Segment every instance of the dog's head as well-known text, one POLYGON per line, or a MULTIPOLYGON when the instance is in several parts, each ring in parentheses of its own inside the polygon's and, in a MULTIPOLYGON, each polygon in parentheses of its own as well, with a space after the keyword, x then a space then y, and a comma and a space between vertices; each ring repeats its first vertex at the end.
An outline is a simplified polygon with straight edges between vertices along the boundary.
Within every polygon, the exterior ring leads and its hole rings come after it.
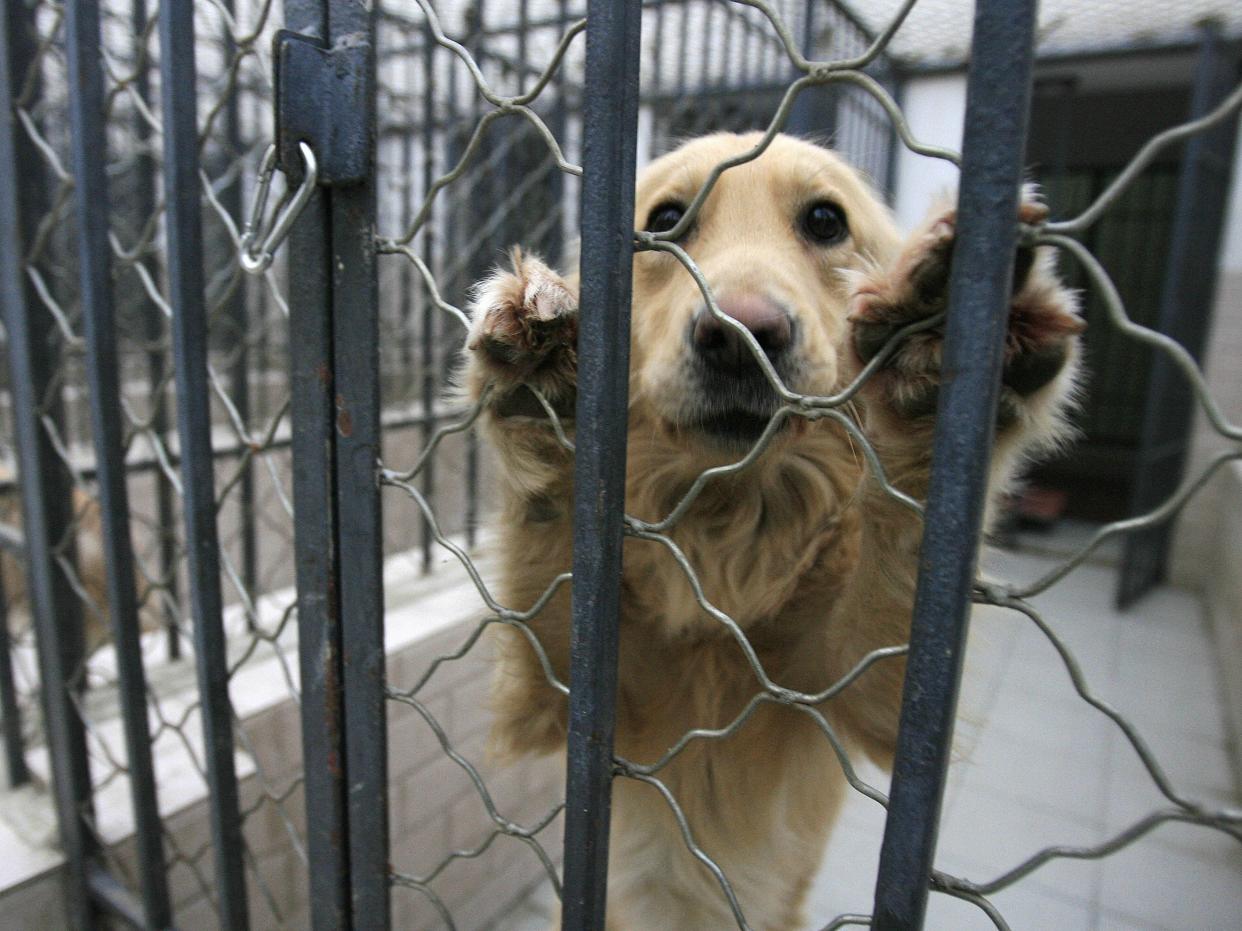
MULTIPOLYGON (((840 384, 849 272, 889 258, 899 241, 888 211, 861 176, 831 151, 792 137, 778 136, 758 158, 724 171, 678 243, 698 267, 720 310, 749 330, 788 389, 805 394, 829 394, 840 384)), ((740 329, 710 313, 700 285, 674 255, 646 250, 635 257, 631 394, 635 403, 683 437, 731 452, 745 449, 761 434, 780 402, 740 329)), ((761 136, 720 134, 697 138, 649 165, 638 178, 636 228, 666 232, 678 222, 716 165, 752 149, 761 136)))

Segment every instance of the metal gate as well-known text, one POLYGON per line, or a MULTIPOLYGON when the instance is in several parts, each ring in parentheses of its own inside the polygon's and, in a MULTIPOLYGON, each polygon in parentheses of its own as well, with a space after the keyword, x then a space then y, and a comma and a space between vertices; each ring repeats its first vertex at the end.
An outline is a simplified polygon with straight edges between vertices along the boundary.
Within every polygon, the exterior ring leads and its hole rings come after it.
MULTIPOLYGON (((479 855, 502 836, 528 847, 561 895, 565 929, 604 928, 611 787, 616 779, 639 779, 660 790, 742 929, 749 926, 726 874, 696 842, 659 774, 613 753, 621 547, 627 535, 662 544, 695 577, 666 530, 624 514, 630 266, 635 250, 663 250, 695 269, 669 236, 632 230, 637 144, 720 126, 766 129, 750 160, 785 126, 826 133, 882 186, 889 175, 891 129, 908 148, 962 165, 959 217, 931 483, 925 506, 878 477, 887 492, 923 514, 925 531, 910 641, 871 652, 834 689, 845 689, 870 666, 906 660, 904 704, 891 795, 860 781, 840 754, 852 786, 888 809, 873 915, 817 916, 823 927, 921 928, 929 891, 969 900, 1005 929, 989 896, 1057 857, 1104 857, 1169 819, 1242 835, 1242 815, 1179 794, 1127 720, 1094 696, 1073 657, 1027 600, 1065 575, 1103 538, 1165 522, 1219 465, 1242 456, 1242 429, 1219 413, 1190 354, 1171 339, 1130 323, 1106 274, 1075 236, 1094 223, 1161 147, 1224 123, 1242 106, 1242 87, 1198 120, 1157 137, 1081 216, 1027 230, 1014 224, 1031 88, 1034 0, 979 0, 962 154, 921 145, 902 118, 885 49, 914 3, 870 31, 841 3, 762 0, 605 0, 474 4, 446 24, 427 0, 392 10, 356 0, 284 0, 282 33, 274 0, 144 3, 18 0, 5 6, 0 37, 0 285, 8 352, 8 407, 21 509, 8 508, 0 546, 25 564, 0 578, 23 589, 35 637, 1 638, 0 687, 12 781, 29 780, 28 758, 46 758, 67 865, 67 914, 73 927, 215 925, 232 929, 306 923, 318 929, 395 927, 394 897, 420 896, 445 927, 458 926, 434 884, 445 864, 479 855), (1142 517, 1105 527, 1089 547, 1045 578, 1023 587, 981 582, 975 573, 1014 254, 1020 240, 1064 249, 1104 297, 1114 325, 1166 355, 1231 449, 1142 517), (1096 849, 1049 848, 983 882, 936 871, 933 856, 969 611, 980 602, 1028 616, 1061 653, 1079 694, 1117 724, 1170 804, 1096 849), (557 257, 580 237, 581 314, 575 431, 574 567, 531 606, 499 605, 477 567, 485 462, 469 431, 480 411, 441 400, 466 318, 458 303, 501 244, 521 239, 557 257), (573 586, 572 687, 548 674, 570 702, 566 799, 531 824, 507 819, 420 691, 437 669, 464 656, 491 623, 520 629, 564 586, 573 586), (492 824, 488 838, 417 871, 390 861, 389 714, 411 708, 474 786, 492 824), (385 571, 395 529, 428 571, 439 548, 463 565, 488 612, 467 640, 409 680, 396 679, 386 660, 385 571), (262 651, 298 706, 299 749, 255 745, 241 713, 250 658, 262 651), (171 742, 207 789, 208 834, 191 847, 177 830, 158 762, 171 742), (194 700, 171 702, 163 656, 193 655, 194 700), (662 57, 705 33, 744 57, 740 73, 727 56, 662 57), (292 910, 262 864, 288 855, 300 878, 292 910), (288 835, 288 852, 260 850, 250 829, 268 817, 288 835), (35 686, 14 685, 8 649, 38 662, 35 686), (21 714, 39 714, 47 752, 29 754, 21 714), (564 811, 562 878, 544 832, 564 811), (132 844, 108 825, 116 803, 130 812, 132 844), (459 515, 450 526, 440 504, 460 475, 459 515), (102 700, 120 704, 120 729, 101 720, 102 700), (467 437, 440 472, 436 456, 462 433, 467 437), (267 191, 283 177, 287 192, 266 212, 267 191)), ((850 430, 874 468, 880 460, 844 410, 858 384, 831 398, 787 394, 778 417, 833 417, 850 430)), ((820 700, 772 683, 756 659, 757 697, 817 714, 820 700)), ((700 596, 700 603, 747 646, 745 633, 700 596)))

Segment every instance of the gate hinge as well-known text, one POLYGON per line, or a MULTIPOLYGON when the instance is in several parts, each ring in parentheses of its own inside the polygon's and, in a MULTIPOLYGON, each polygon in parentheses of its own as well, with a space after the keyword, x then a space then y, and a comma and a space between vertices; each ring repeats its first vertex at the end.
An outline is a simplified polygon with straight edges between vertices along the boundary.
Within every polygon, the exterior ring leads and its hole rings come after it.
POLYGON ((275 70, 275 132, 278 165, 293 185, 301 182, 304 162, 298 147, 301 141, 310 145, 318 162, 319 184, 342 186, 363 182, 370 170, 373 129, 369 101, 371 91, 372 47, 368 41, 342 41, 327 49, 319 40, 283 29, 273 39, 275 70))

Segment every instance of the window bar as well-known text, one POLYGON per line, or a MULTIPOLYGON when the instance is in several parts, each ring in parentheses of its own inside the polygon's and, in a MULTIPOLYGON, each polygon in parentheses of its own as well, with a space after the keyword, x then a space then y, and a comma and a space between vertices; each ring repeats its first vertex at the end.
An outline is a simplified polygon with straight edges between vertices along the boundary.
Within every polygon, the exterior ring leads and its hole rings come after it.
MULTIPOLYGON (((35 62, 38 41, 33 9, 24 3, 6 3, 0 13, 0 305, 5 309, 16 448, 22 496, 23 530, 27 546, 26 570, 42 686, 41 690, 61 844, 68 864, 65 877, 66 912, 73 929, 89 928, 95 917, 86 875, 87 863, 97 852, 97 842, 85 823, 92 810, 91 783, 83 723, 69 690, 69 681, 83 658, 81 605, 54 559, 53 550, 71 523, 72 480, 39 421, 39 411, 54 377, 51 344, 51 316, 34 312, 40 302, 24 270, 24 249, 46 208, 45 173, 40 155, 15 116, 16 94, 35 62)), ((58 396, 47 413, 57 421, 63 416, 58 396)))
MULTIPOLYGON (((331 227, 326 188, 315 190, 290 232, 287 251, 290 366, 292 483, 301 695, 301 720, 311 921, 315 931, 343 931, 349 927, 348 831, 346 818, 345 741, 343 716, 341 624, 336 541, 336 520, 331 227)), ((323 38, 328 33, 324 0, 285 0, 285 27, 302 35, 323 38)))
POLYGON ((99 5, 89 0, 70 0, 65 21, 69 83, 75 90, 69 99, 79 278, 87 353, 86 362, 109 614, 117 663, 118 693, 126 745, 126 765, 135 822, 135 836, 143 913, 150 928, 168 927, 171 911, 152 757, 130 524, 114 301, 109 233, 109 191, 105 170, 106 133, 99 5))
POLYGON ((183 512, 195 654, 201 708, 220 922, 231 931, 244 931, 249 925, 235 761, 226 641, 223 623, 211 425, 211 391, 207 371, 208 351, 198 139, 194 12, 190 0, 174 0, 161 6, 159 21, 161 110, 163 127, 168 276, 173 322, 174 364, 184 503, 183 512))
POLYGON ((629 332, 641 16, 640 0, 590 0, 588 14, 583 129, 580 310, 576 417, 570 715, 568 748, 563 929, 574 931, 604 928, 614 734, 627 423, 629 332))
POLYGON ((880 931, 921 929, 926 908, 973 589, 992 445, 1018 228, 1016 220, 1031 89, 1036 0, 978 0, 968 83, 957 235, 951 269, 941 388, 896 757, 875 896, 873 927, 880 931))

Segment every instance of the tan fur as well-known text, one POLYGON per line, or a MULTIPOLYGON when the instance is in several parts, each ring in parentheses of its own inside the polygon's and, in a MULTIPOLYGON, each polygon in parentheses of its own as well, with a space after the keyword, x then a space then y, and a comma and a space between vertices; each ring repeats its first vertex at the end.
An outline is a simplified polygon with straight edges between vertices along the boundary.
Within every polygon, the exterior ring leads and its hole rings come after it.
MULTIPOLYGON (((81 589, 82 603, 83 648, 87 657, 112 640, 109 611, 106 568, 100 510, 97 501, 78 488, 74 488, 72 497, 73 517, 75 523, 74 546, 75 583, 81 589)), ((10 615, 10 627, 13 634, 21 634, 30 626, 31 620, 25 568, 20 562, 6 554, 0 554, 0 582, 3 586, 10 615)), ((20 529, 23 522, 20 495, 16 485, 0 494, 0 521, 20 529)), ((139 610, 141 630, 152 630, 157 627, 152 612, 139 610)), ((135 584, 138 591, 142 591, 142 578, 135 571, 135 584)), ((10 479, 11 472, 3 468, 0 478, 10 479)))
MULTIPOLYGON (((823 691, 873 649, 906 642, 921 524, 869 475, 859 445, 835 421, 795 421, 746 472, 712 481, 669 535, 690 561, 708 602, 740 624, 773 683, 806 692, 823 691)), ((724 172, 684 244, 716 295, 762 292, 791 307, 797 323, 799 364, 790 389, 821 396, 846 385, 862 364, 850 342, 854 328, 902 300, 903 277, 946 220, 936 219, 904 246, 887 210, 856 173, 832 153, 800 140, 779 136, 759 159, 724 172), (795 217, 807 202, 826 198, 844 207, 851 237, 827 249, 800 238, 795 217)), ((752 927, 785 931, 802 925, 801 905, 845 787, 842 769, 818 724, 805 710, 767 703, 727 740, 694 740, 657 774, 682 806, 695 840, 724 870, 752 927)), ((500 520, 504 566, 503 603, 525 611, 571 563, 572 459, 540 417, 503 415, 501 399, 525 380, 569 413, 573 396, 575 279, 561 279, 535 258, 515 255, 513 273, 499 273, 478 287, 463 390, 472 398, 493 386, 485 426, 505 465, 505 504, 500 520)), ((761 689, 741 647, 722 622, 699 606, 688 578, 664 545, 632 538, 625 540, 616 753, 635 764, 652 764, 690 729, 725 727, 761 689)), ((648 522, 667 516, 702 470, 741 458, 681 425, 697 401, 687 371, 687 326, 703 299, 693 279, 672 256, 644 251, 634 261, 626 511, 648 522)), ((735 924, 717 880, 689 852, 668 806, 652 787, 621 777, 615 784, 608 926, 633 931, 719 929, 735 924)), ((517 631, 504 630, 494 685, 494 750, 505 756, 559 751, 566 735, 566 702, 549 685, 533 650, 517 631)), ((939 344, 929 337, 883 372, 851 406, 897 486, 918 497, 925 490, 931 426, 893 414, 891 392, 906 390, 911 379, 935 380, 939 344)), ((887 764, 895 739, 903 662, 891 659, 876 665, 821 710, 853 745, 887 764)), ((636 224, 640 229, 656 204, 691 201, 713 165, 754 145, 757 136, 716 135, 697 140, 648 166, 637 185, 636 224)), ((1006 483, 1026 450, 1055 438, 1075 367, 1072 359, 1054 382, 1023 402, 1019 421, 1001 434, 994 472, 996 488, 1006 483)), ((569 593, 563 588, 531 623, 560 680, 568 680, 569 593)), ((1068 314, 1070 301, 1043 266, 1031 288, 1068 314)))

